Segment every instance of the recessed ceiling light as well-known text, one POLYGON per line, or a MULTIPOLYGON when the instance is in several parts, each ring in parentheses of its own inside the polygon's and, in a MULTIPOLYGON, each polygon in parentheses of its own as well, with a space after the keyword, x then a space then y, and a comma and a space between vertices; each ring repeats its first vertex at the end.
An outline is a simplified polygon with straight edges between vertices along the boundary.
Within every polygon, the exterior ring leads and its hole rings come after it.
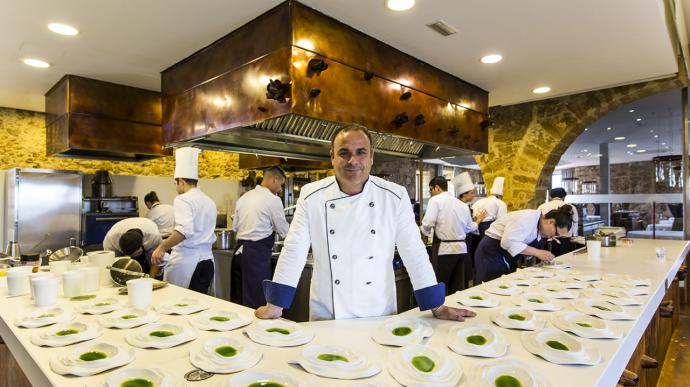
POLYGON ((654 130, 652 129, 651 128, 650 133, 654 133, 654 130))
POLYGON ((660 137, 657 135, 652 136, 655 138, 656 138, 660 137))
POLYGON ((46 68, 51 67, 49 63, 42 60, 31 58, 27 58, 22 61, 27 65, 38 68, 46 68))
POLYGON ((486 64, 492 64, 500 62, 502 60, 502 56, 498 54, 492 54, 484 56, 479 60, 483 63, 486 64))
POLYGON ((389 9, 395 11, 404 11, 412 8, 415 4, 415 0, 386 0, 385 2, 385 6, 389 9))
POLYGON ((582 152, 585 153, 589 151, 587 149, 583 149, 582 152))
POLYGON ((599 154, 595 155, 595 157, 601 157, 604 155, 602 154, 599 154))
POLYGON ((534 92, 532 93, 539 94, 547 93, 552 90, 551 89, 551 88, 547 86, 540 86, 542 87, 538 87, 532 90, 534 92))
POLYGON ((52 23, 48 25, 48 29, 55 33, 62 35, 71 36, 77 35, 80 32, 74 27, 66 24, 56 23, 52 23))
POLYGON ((588 128, 585 128, 584 131, 588 131, 588 128))
POLYGON ((628 144, 627 147, 629 148, 633 148, 637 147, 637 144, 628 144))
POLYGON ((629 113, 633 113, 636 111, 634 109, 630 109, 629 112, 629 113))
POLYGON ((661 145, 666 145, 666 142, 662 142, 661 145))
POLYGON ((638 122, 642 121, 642 118, 637 118, 636 121, 638 122))
POLYGON ((624 140, 627 138, 622 136, 620 137, 614 137, 614 140, 619 141, 624 140))
POLYGON ((647 151, 643 149, 639 149, 641 150, 636 150, 637 153, 644 153, 647 151))
POLYGON ((607 131, 613 130, 612 129, 612 127, 607 127, 607 131))

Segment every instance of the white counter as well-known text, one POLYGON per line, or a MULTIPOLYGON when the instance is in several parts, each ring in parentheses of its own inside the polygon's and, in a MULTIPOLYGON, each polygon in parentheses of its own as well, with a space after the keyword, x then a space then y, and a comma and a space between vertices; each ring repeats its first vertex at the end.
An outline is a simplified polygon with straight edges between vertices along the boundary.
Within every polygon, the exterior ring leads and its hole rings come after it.
MULTIPOLYGON (((649 296, 644 296, 645 305, 636 308, 641 315, 636 321, 612 321, 612 325, 626 331, 625 338, 617 340, 582 340, 601 350, 603 361, 595 366, 563 366, 550 363, 527 352, 519 341, 521 332, 498 328, 512 343, 507 358, 518 358, 525 362, 556 386, 615 386, 631 355, 688 251, 688 241, 635 240, 634 245, 603 248, 600 260, 590 260, 584 255, 568 255, 558 258, 572 264, 574 269, 586 273, 610 274, 614 273, 627 274, 634 278, 649 278, 652 282, 649 296), (655 255, 655 246, 664 246, 667 250, 667 258, 659 261, 655 255)), ((56 385, 61 386, 100 386, 106 378, 108 373, 83 378, 59 376, 50 370, 49 359, 56 354, 67 351, 72 347, 52 348, 39 348, 29 341, 34 330, 14 327, 15 316, 31 307, 28 297, 6 298, 6 287, 0 290, 0 334, 34 386, 56 385)), ((369 336, 381 319, 362 319, 305 323, 317 332, 313 343, 342 345, 370 356, 380 362, 384 370, 379 375, 358 382, 382 386, 398 385, 386 370, 386 353, 395 349, 376 344, 369 336)), ((188 360, 188 352, 191 342, 174 348, 162 350, 147 350, 135 348, 136 360, 129 367, 162 367, 178 379, 194 368, 188 360)), ((251 370, 265 370, 280 371, 298 377, 306 377, 307 373, 286 363, 305 347, 279 348, 259 346, 265 357, 251 370)), ((154 292, 154 302, 179 298, 195 295, 214 307, 246 312, 250 309, 169 285, 169 287, 154 292)), ((444 347, 449 327, 460 323, 435 320, 426 312, 411 310, 404 315, 424 316, 435 328, 434 336, 428 340, 428 345, 444 347)), ((128 330, 105 329, 99 340, 125 344, 124 337, 128 330)), ((452 353, 466 373, 487 360, 462 356, 452 353)), ((198 340, 204 340, 220 334, 247 340, 240 330, 222 333, 201 331, 198 340)), ((469 321, 490 324, 489 315, 496 309, 471 308, 479 315, 469 321)), ((221 385, 230 376, 217 374, 208 380, 189 384, 201 386, 221 385)), ((322 379, 320 385, 347 386, 358 384, 351 381, 322 379)), ((161 321, 183 322, 189 317, 163 315, 161 321)), ((78 315, 79 322, 96 324, 97 316, 78 315)), ((114 288, 101 289, 100 296, 112 296, 117 293, 114 288)), ((58 303, 65 308, 75 303, 61 298, 58 303)), ((456 295, 448 297, 446 304, 456 306, 456 295)), ((511 305, 509 297, 499 297, 503 306, 511 305)), ((126 296, 114 296, 124 304, 127 300, 126 296)), ((549 312, 536 312, 548 318, 549 312)))

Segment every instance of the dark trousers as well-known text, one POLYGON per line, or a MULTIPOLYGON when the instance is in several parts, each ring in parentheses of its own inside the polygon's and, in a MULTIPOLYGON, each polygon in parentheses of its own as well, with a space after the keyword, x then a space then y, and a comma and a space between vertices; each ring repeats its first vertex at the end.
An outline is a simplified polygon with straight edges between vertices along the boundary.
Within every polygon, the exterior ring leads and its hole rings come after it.
POLYGON ((438 264, 437 281, 442 282, 446 284, 446 294, 449 295, 466 288, 467 274, 471 272, 471 267, 468 271, 467 265, 469 258, 468 254, 453 254, 449 255, 438 255, 438 264))
POLYGON ((195 291, 205 294, 208 294, 209 289, 212 281, 214 277, 214 264, 212 259, 208 259, 198 263, 194 271, 190 281, 189 289, 195 291))
POLYGON ((517 269, 517 258, 511 257, 508 252, 500 247, 500 241, 487 236, 485 236, 480 242, 475 253, 475 273, 474 282, 475 286, 488 281, 498 278, 503 275, 513 272, 517 269))
POLYGON ((238 241, 238 249, 242 247, 242 253, 237 254, 237 249, 233 259, 231 270, 231 301, 252 308, 257 308, 266 304, 265 296, 263 290, 263 281, 267 279, 271 280, 271 255, 275 237, 273 235, 258 241, 238 241))

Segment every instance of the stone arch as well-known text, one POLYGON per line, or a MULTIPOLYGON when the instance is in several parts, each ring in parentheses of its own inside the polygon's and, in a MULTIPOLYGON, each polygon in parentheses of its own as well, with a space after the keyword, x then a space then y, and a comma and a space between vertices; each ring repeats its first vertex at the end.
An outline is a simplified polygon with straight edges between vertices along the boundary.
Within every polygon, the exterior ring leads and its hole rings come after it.
POLYGON ((626 104, 654 94, 687 86, 687 79, 676 77, 616 87, 510 106, 499 106, 489 109, 494 124, 489 133, 489 153, 475 157, 488 185, 497 176, 505 176, 504 199, 511 210, 535 208, 545 199, 551 176, 555 167, 566 150, 587 127, 608 113, 626 104))

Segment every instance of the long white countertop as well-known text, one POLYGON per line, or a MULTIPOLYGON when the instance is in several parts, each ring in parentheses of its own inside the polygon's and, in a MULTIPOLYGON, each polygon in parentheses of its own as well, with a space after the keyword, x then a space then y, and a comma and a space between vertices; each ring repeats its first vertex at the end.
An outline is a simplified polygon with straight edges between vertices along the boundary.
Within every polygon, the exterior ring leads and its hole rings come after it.
MULTIPOLYGON (((574 270, 589 274, 626 274, 633 278, 651 279, 650 295, 644 296, 645 304, 640 307, 624 307, 641 313, 635 321, 610 321, 611 325, 622 329, 626 334, 624 338, 616 340, 602 340, 580 339, 600 350, 603 356, 602 362, 595 366, 563 366, 550 363, 526 351, 519 340, 521 332, 497 327, 511 343, 509 354, 500 359, 516 358, 527 364, 549 381, 552 386, 615 386, 630 357, 688 251, 688 241, 635 240, 634 244, 602 249, 601 259, 589 259, 586 254, 560 256, 559 260, 570 263, 574 270), (667 248, 667 257, 664 261, 656 258, 655 249, 658 245, 667 248)), ((33 308, 28 297, 6 298, 6 286, 0 289, 0 334, 34 386, 100 386, 112 371, 89 377, 60 376, 50 370, 49 361, 51 357, 70 350, 72 346, 57 348, 38 347, 30 342, 30 336, 36 330, 19 328, 14 325, 15 316, 33 308)), ((386 370, 387 353, 398 349, 379 345, 371 339, 371 334, 384 318, 326 321, 303 323, 315 330, 316 335, 312 343, 341 345, 375 359, 381 364, 383 371, 374 377, 357 381, 322 379, 316 385, 349 386, 359 383, 382 386, 399 385, 386 370)), ((135 348, 136 359, 126 367, 161 367, 181 380, 186 372, 194 369, 189 360, 188 350, 193 343, 220 335, 248 340, 239 329, 231 332, 214 332, 202 331, 195 341, 171 349, 153 350, 135 348)), ((307 378, 307 372, 286 363, 290 360, 295 359, 304 347, 278 348, 257 345, 265 356, 252 370, 280 371, 298 378, 307 378)), ((154 303, 168 300, 195 297, 211 305, 211 308, 251 313, 251 309, 173 286, 154 291, 154 303)), ((434 335, 427 341, 427 345, 446 348, 448 328, 461 323, 436 320, 428 313, 414 309, 402 315, 424 317, 434 328, 434 335)), ((490 360, 463 356, 450 352, 467 373, 490 360)), ((104 329, 104 333, 98 340, 126 345, 124 338, 129 330, 104 329)), ((477 316, 468 322, 492 324, 488 316, 497 308, 468 308, 477 312, 477 316)), ((198 386, 223 385, 231 375, 218 374, 205 381, 190 383, 198 386)), ((101 288, 99 296, 117 298, 123 305, 127 303, 127 296, 117 296, 116 288, 101 288)), ((160 322, 185 322, 190 317, 162 315, 160 322)), ((97 324, 98 316, 78 315, 78 321, 89 324, 97 324)), ((446 305, 457 306, 458 293, 447 298, 446 305)), ((75 302, 59 298, 58 305, 71 308, 75 302)), ((502 306, 512 306, 510 298, 498 296, 502 306)), ((535 312, 548 319, 549 312, 535 312)), ((570 301, 563 300, 567 310, 570 301)), ((459 385, 465 385, 466 375, 459 385)))

